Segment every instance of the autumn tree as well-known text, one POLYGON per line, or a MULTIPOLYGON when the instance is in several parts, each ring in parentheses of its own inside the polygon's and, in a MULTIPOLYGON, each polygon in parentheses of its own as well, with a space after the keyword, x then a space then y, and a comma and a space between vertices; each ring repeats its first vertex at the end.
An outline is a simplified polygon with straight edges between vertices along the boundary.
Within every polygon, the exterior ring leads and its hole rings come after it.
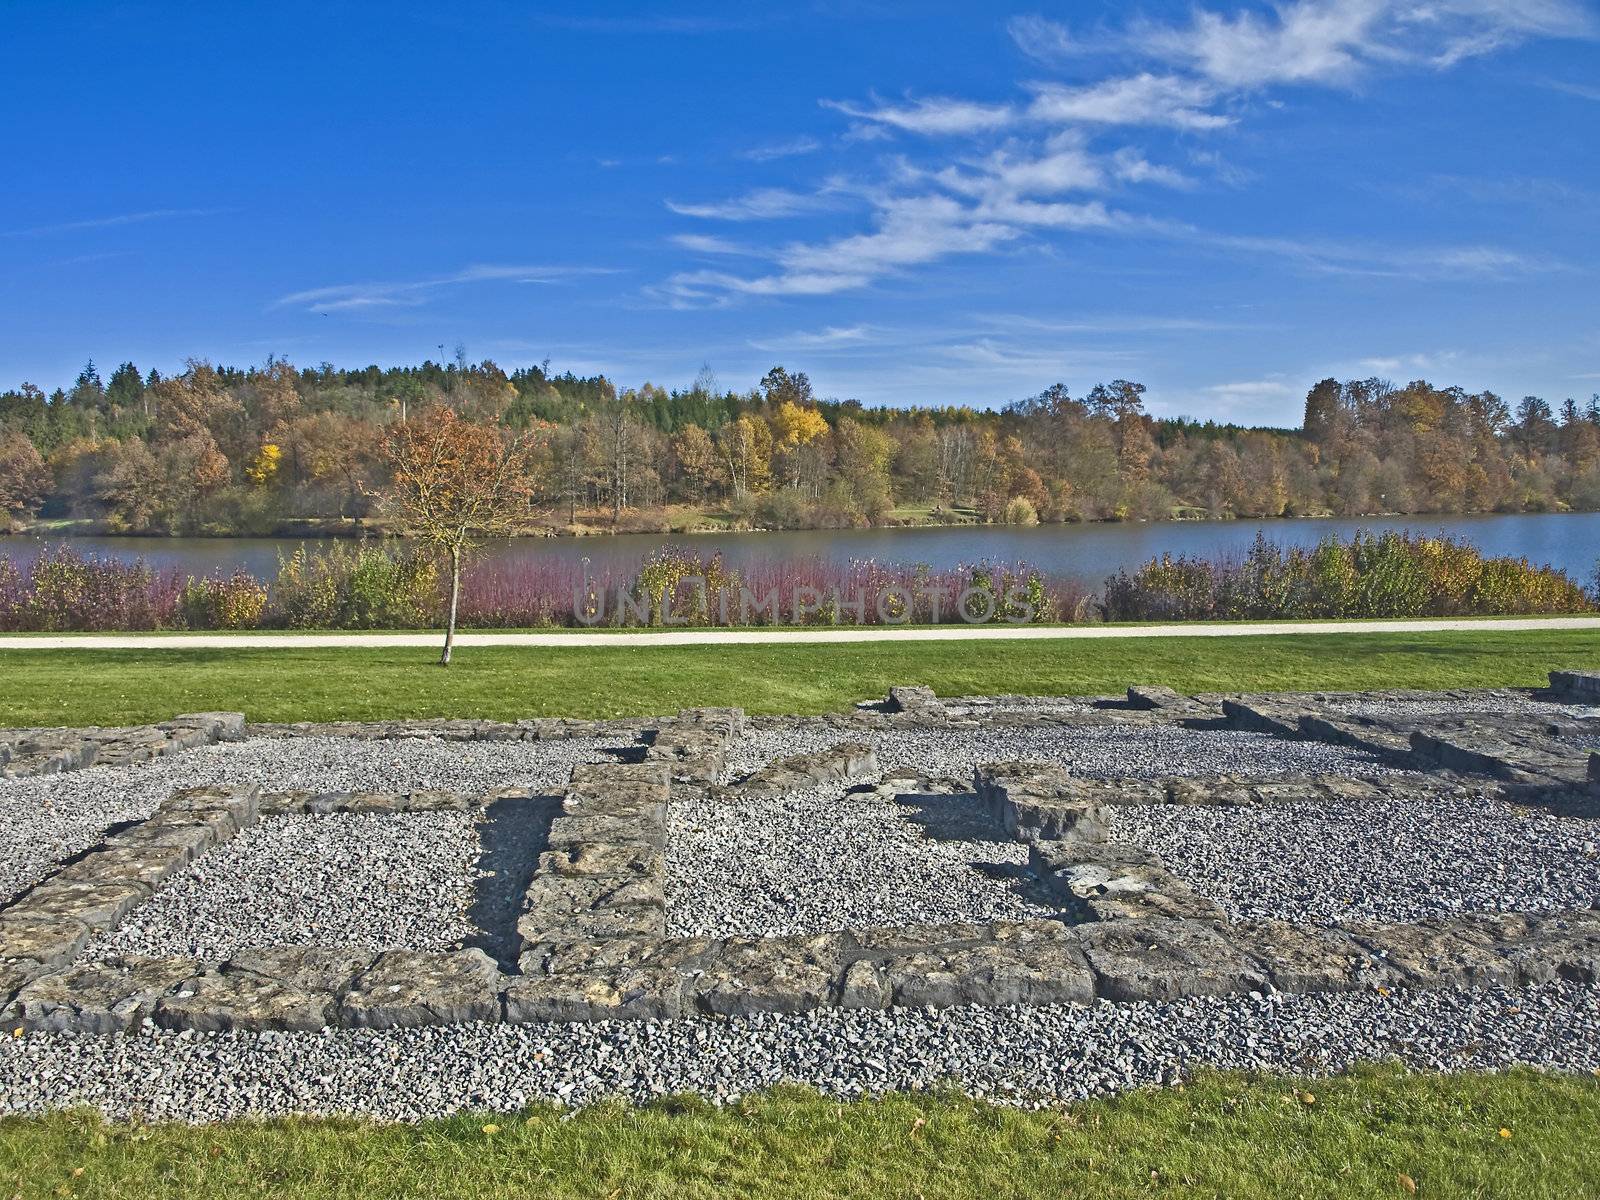
POLYGON ((464 419, 447 407, 436 405, 390 428, 384 447, 392 478, 385 496, 389 509, 408 533, 435 548, 448 559, 450 578, 445 640, 439 665, 449 666, 454 643, 463 559, 479 537, 512 532, 528 514, 532 483, 533 443, 528 435, 513 436, 493 426, 464 419))
POLYGON ((0 436, 0 524, 0 528, 9 529, 17 516, 30 517, 36 512, 51 488, 54 478, 32 442, 20 431, 0 436))

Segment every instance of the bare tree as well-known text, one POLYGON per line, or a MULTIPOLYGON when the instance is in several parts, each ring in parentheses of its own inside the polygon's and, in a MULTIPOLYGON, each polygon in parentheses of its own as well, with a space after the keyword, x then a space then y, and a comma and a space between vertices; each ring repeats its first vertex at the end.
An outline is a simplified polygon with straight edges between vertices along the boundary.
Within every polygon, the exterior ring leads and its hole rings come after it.
POLYGON ((478 537, 511 532, 528 513, 534 448, 527 436, 508 436, 494 426, 468 421, 442 405, 435 405, 420 415, 391 427, 384 447, 393 478, 384 497, 390 510, 412 535, 441 551, 449 559, 450 581, 445 640, 440 665, 450 664, 455 636, 462 564, 478 537))

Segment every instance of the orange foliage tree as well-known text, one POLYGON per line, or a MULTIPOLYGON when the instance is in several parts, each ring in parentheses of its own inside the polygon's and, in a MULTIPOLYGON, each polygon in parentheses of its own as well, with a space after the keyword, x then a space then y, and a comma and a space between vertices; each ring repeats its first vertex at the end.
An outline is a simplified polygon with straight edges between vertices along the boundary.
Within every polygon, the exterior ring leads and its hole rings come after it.
POLYGON ((384 447, 392 478, 384 497, 388 508, 409 534, 438 549, 449 559, 450 583, 445 639, 440 666, 450 664, 455 634, 462 563, 477 537, 511 533, 529 514, 534 446, 533 435, 514 436, 489 424, 474 422, 441 405, 436 405, 390 427, 384 447))

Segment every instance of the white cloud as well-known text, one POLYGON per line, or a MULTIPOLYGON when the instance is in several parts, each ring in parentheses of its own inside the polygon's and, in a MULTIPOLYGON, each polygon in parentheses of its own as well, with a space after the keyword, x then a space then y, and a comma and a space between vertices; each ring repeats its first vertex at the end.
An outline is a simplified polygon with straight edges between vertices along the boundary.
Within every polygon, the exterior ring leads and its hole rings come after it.
POLYGON ((1175 76, 1145 73, 1112 79, 1079 88, 1050 83, 1033 84, 1034 98, 1027 111, 1033 119, 1054 124, 1097 124, 1127 126, 1162 126, 1190 130, 1212 130, 1232 125, 1232 118, 1206 110, 1218 98, 1214 89, 1200 82, 1175 76))
POLYGON ((342 284, 303 290, 283 296, 272 307, 298 307, 321 312, 417 306, 423 304, 436 291, 463 285, 487 282, 508 282, 520 284, 550 284, 581 276, 611 273, 607 268, 538 265, 476 264, 450 275, 412 281, 342 284))
POLYGON ((1118 180, 1129 183, 1151 183, 1169 187, 1182 189, 1194 186, 1194 180, 1175 168, 1149 162, 1139 150, 1126 146, 1117 150, 1112 156, 1112 172, 1118 180))
POLYGON ((1084 48, 1062 24, 1037 15, 1021 15, 1007 21, 1007 31, 1018 48, 1029 57, 1047 65, 1084 53, 1084 48))
POLYGON ((1196 11, 1189 25, 1175 26, 1139 22, 1128 31, 1130 47, 1162 61, 1187 65, 1215 83, 1231 88, 1250 88, 1272 83, 1348 84, 1366 67, 1381 64, 1418 64, 1442 67, 1538 36, 1586 36, 1594 31, 1593 17, 1580 5, 1567 0, 1299 0, 1275 7, 1270 17, 1250 10, 1228 15, 1203 9, 1196 11))
POLYGON ((724 255, 748 255, 759 253, 746 246, 715 235, 693 234, 680 234, 674 236, 669 240, 680 247, 696 253, 724 255))
POLYGON ((781 219, 813 212, 827 206, 824 198, 816 194, 804 194, 781 188, 766 188, 752 191, 742 196, 719 202, 691 204, 668 200, 664 202, 668 209, 680 215, 705 219, 736 221, 751 221, 781 219))
POLYGON ((1014 122, 1017 113, 1010 105, 985 103, 949 98, 911 99, 900 105, 878 103, 874 108, 864 108, 844 101, 822 100, 822 105, 859 120, 908 132, 927 135, 949 135, 970 134, 1002 128, 1014 122))
POLYGON ((2 236, 11 237, 39 236, 117 227, 171 219, 211 216, 228 210, 218 209, 161 209, 134 212, 6 231, 2 236))
POLYGON ((766 339, 752 339, 749 344, 756 349, 774 353, 815 352, 834 350, 848 350, 866 345, 875 334, 867 325, 857 325, 846 327, 826 327, 816 332, 797 332, 766 339))
POLYGON ((740 153, 739 157, 750 161, 764 162, 814 153, 821 148, 822 143, 811 136, 801 136, 789 140, 750 148, 740 153))

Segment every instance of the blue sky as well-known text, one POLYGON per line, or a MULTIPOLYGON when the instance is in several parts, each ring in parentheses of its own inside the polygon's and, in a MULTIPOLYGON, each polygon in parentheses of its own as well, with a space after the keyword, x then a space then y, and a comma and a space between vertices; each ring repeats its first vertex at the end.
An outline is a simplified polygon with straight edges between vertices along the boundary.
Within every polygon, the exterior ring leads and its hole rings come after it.
POLYGON ((824 3, 777 5, 46 3, 0 3, 7 72, 0 127, 9 184, 0 193, 0 385, 68 383, 86 357, 172 369, 191 354, 244 365, 277 354, 297 363, 385 364, 453 354, 607 374, 621 383, 687 384, 707 362, 725 386, 747 388, 774 362, 809 372, 819 393, 877 403, 1000 403, 1062 380, 1076 391, 1119 375, 1147 383, 1153 412, 1294 424, 1308 384, 1326 375, 1378 375, 1557 398, 1600 392, 1600 11, 1576 0, 1295 0, 1283 5, 824 3))

